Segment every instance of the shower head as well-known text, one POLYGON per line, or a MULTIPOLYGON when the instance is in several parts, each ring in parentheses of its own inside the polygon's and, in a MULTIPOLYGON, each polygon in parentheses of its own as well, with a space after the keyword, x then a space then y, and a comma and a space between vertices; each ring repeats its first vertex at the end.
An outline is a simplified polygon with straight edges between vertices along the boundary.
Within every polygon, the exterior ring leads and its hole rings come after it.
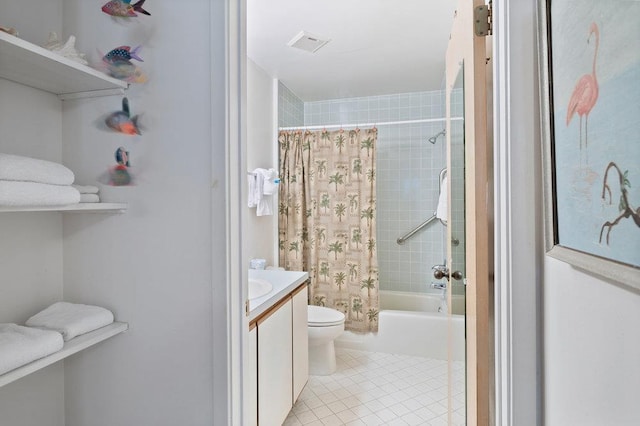
POLYGON ((435 135, 429 138, 428 140, 431 144, 435 144, 435 143, 437 139, 440 135, 446 135, 446 129, 444 129, 435 135))

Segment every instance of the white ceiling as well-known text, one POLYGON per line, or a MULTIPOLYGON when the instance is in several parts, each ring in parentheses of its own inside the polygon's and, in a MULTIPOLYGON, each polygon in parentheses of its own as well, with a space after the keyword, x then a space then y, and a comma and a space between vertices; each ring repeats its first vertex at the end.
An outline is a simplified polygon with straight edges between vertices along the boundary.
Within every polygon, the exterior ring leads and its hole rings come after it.
POLYGON ((247 0, 247 51, 250 58, 273 77, 278 79, 304 101, 311 101, 443 89, 445 53, 457 0, 247 0), (287 46, 288 42, 302 30, 332 40, 314 54, 287 46))

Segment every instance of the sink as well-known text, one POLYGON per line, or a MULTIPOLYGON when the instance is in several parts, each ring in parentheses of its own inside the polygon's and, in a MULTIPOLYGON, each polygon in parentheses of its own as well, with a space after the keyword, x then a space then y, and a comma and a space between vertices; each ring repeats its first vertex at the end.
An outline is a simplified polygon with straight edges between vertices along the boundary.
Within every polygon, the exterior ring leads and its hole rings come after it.
POLYGON ((272 284, 268 281, 261 279, 257 279, 251 278, 249 279, 248 294, 248 298, 253 299, 258 298, 265 295, 269 293, 273 288, 272 284))

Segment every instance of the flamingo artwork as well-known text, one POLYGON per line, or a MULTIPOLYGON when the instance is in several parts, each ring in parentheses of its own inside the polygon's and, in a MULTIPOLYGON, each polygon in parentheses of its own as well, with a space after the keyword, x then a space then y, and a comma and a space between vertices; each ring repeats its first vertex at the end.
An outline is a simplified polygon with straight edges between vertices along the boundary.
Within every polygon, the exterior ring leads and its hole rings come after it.
POLYGON ((566 124, 568 127, 573 117, 577 113, 580 118, 580 149, 582 149, 582 125, 583 115, 585 123, 584 140, 585 149, 587 146, 587 134, 588 118, 589 114, 595 105, 598 98, 599 89, 596 74, 596 63, 599 45, 599 30, 596 23, 592 22, 590 26, 589 35, 587 41, 589 44, 592 34, 595 38, 595 49, 592 64, 592 73, 584 75, 579 79, 574 89, 569 102, 566 120, 566 124))

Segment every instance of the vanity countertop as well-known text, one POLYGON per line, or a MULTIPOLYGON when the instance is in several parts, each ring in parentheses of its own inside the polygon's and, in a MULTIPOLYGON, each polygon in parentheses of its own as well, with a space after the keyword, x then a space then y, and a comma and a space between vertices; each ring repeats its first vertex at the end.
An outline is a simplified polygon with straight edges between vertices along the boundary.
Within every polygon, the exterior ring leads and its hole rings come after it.
POLYGON ((249 300, 249 321, 251 322, 281 300, 285 296, 293 291, 302 283, 308 279, 308 272, 296 271, 272 270, 258 270, 250 269, 248 277, 255 279, 260 279, 268 281, 272 284, 273 288, 270 292, 263 296, 249 300))

